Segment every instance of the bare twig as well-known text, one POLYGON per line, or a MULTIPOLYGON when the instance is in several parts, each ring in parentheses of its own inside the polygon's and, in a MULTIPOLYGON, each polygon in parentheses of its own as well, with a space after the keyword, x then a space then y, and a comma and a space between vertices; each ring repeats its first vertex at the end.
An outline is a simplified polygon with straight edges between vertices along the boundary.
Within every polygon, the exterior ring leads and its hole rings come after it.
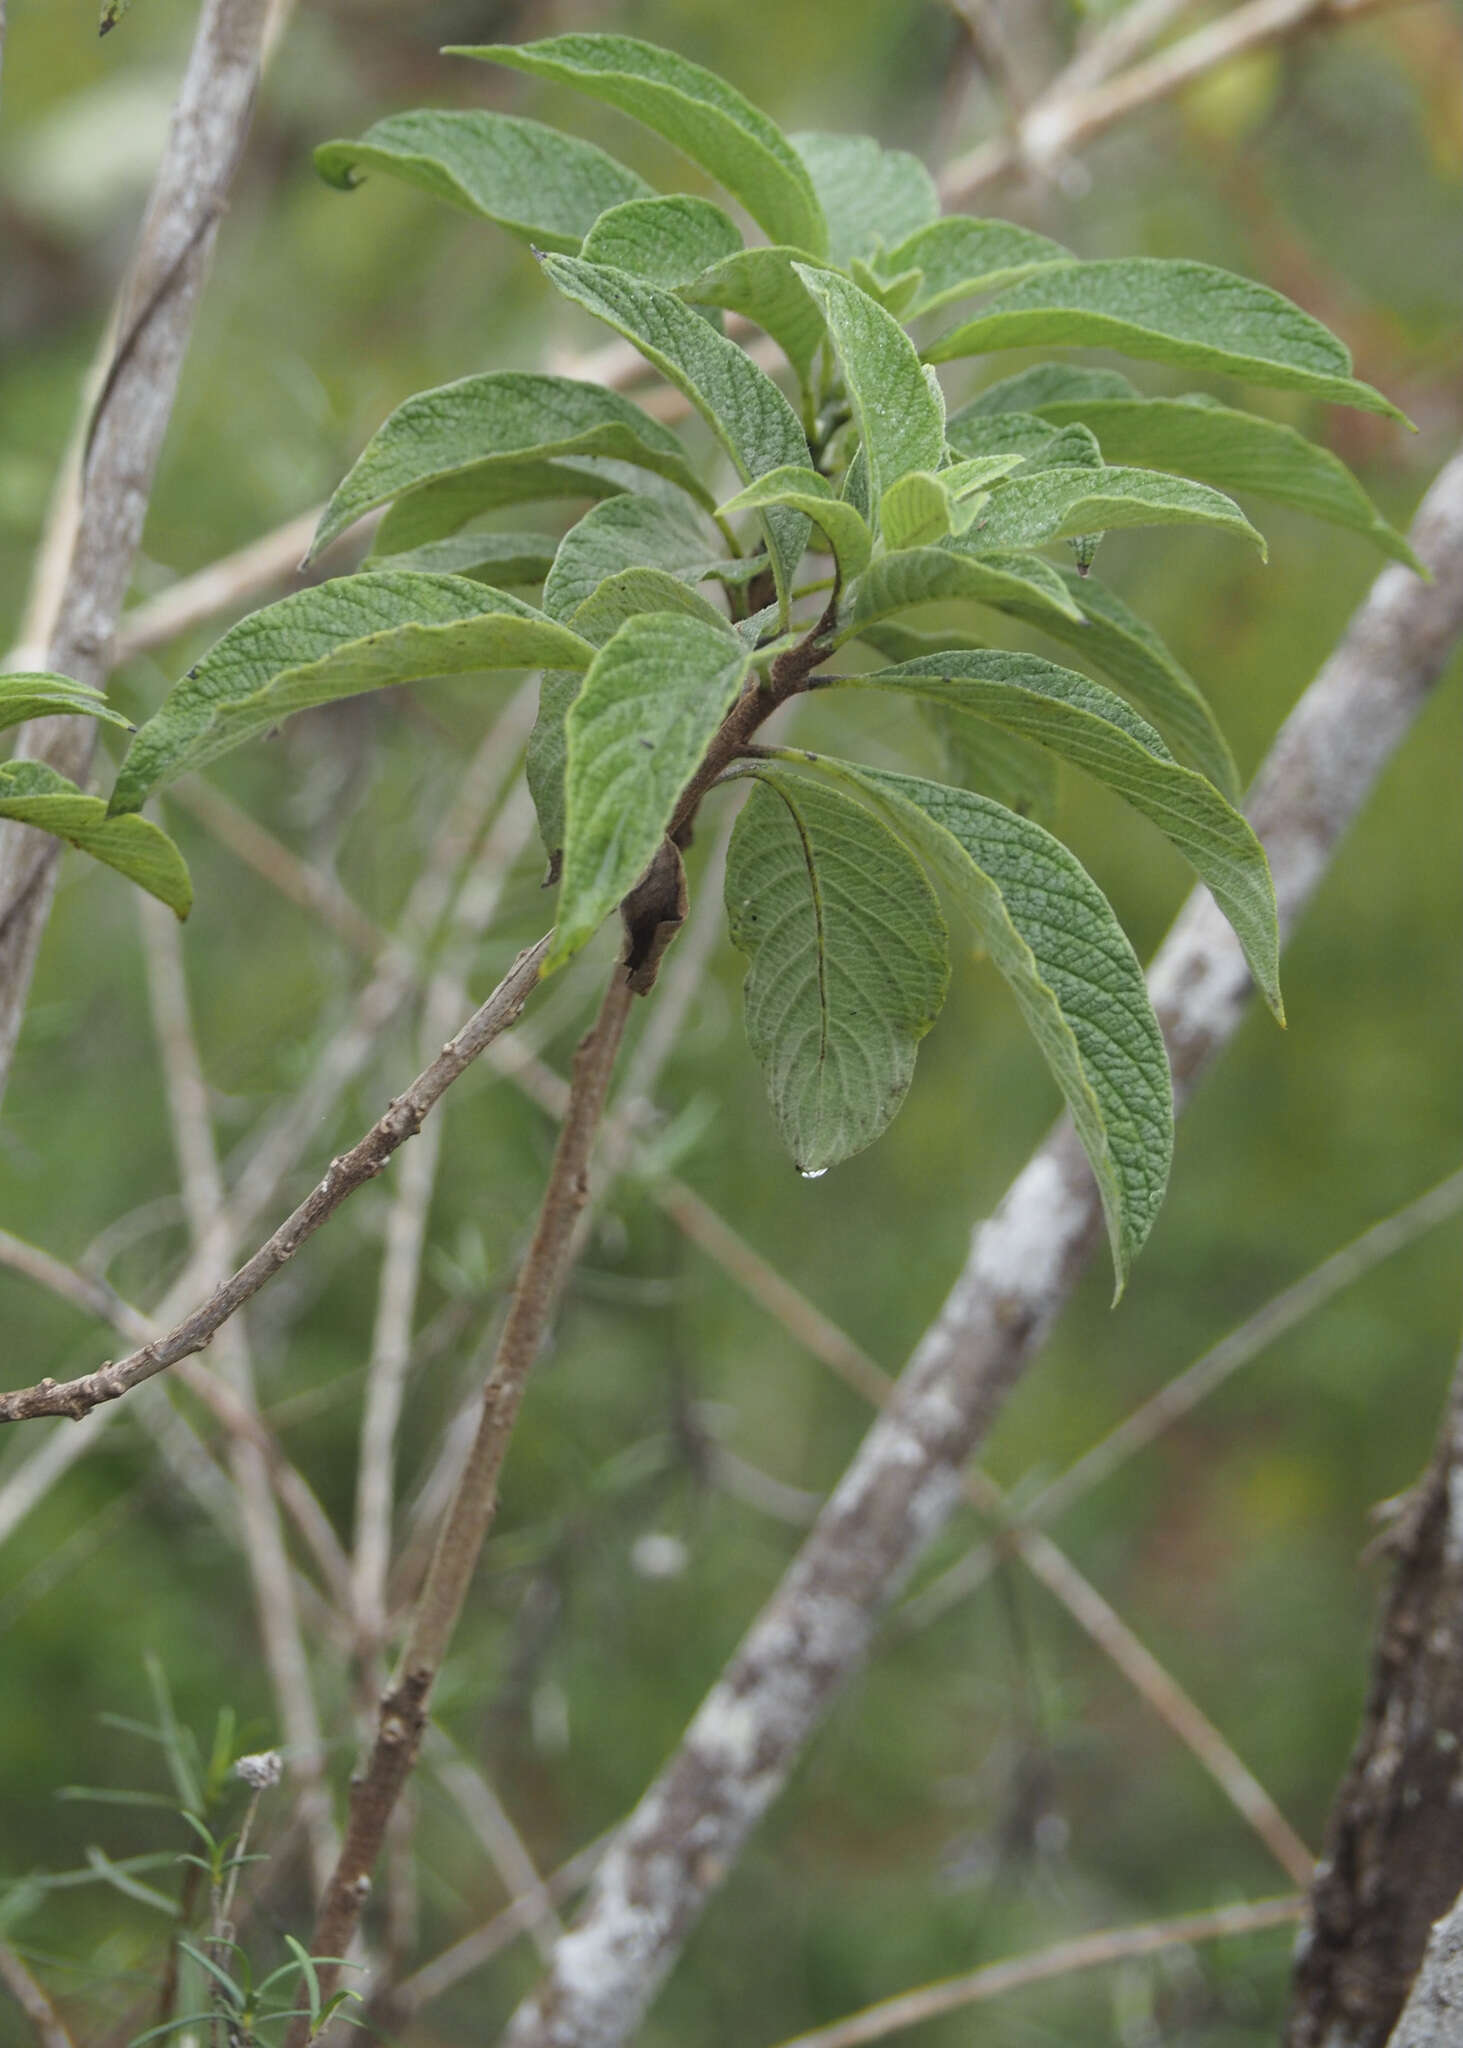
POLYGON ((1192 9, 1195 0, 1134 0, 1106 19, 1044 90, 1042 98, 1053 102, 1097 87, 1158 42, 1170 25, 1192 9))
MULTIPOLYGON (((135 257, 119 298, 112 359, 90 419, 74 545, 40 665, 97 685, 103 682, 201 284, 230 181, 242 151, 257 83, 269 0, 206 0, 135 257)), ((0 1087, 3 1091, 53 890, 60 841, 21 825, 0 826, 0 1087)), ((23 729, 18 751, 84 781, 96 737, 93 721, 73 718, 36 721, 23 729)))
MULTIPOLYGON (((73 2048, 70 2034, 58 2016, 49 1998, 20 1957, 8 1943, 0 1942, 0 1979, 31 2023, 41 2048, 73 2048)), ((0 0, 0 40, 3 40, 3 0, 0 0)))
POLYGON ((564 1931, 556 1910, 520 1834, 488 1779, 450 1746, 445 1737, 434 1733, 427 1746, 434 1774, 452 1799, 454 1807, 475 1835, 504 1884, 511 1901, 540 1896, 543 1908, 527 1928, 544 1961, 549 1961, 553 1943, 564 1931))
POLYGON ((1172 1947, 1254 1934, 1290 1925, 1300 1917, 1300 1899, 1280 1898, 1080 1937, 958 1977, 942 1980, 876 2004, 846 2019, 787 2040, 780 2048, 856 2048, 940 2015, 1076 1972, 1160 1953, 1172 1947))
MULTIPOLYGON (((880 1611, 961 1496, 960 1472, 1032 1359, 1098 1240, 1101 1216, 1092 1177, 1071 1128, 1063 1125, 1035 1154, 993 1216, 975 1231, 966 1266, 790 1571, 699 1710, 674 1758, 649 1790, 610 1853, 548 1979, 510 2025, 510 2048, 543 2048, 568 2037, 580 2048, 610 2048, 628 2036, 691 1930, 705 1900, 782 1784, 806 1741, 864 1655, 880 1611)), ((1400 567, 1384 570, 1338 648, 1283 728, 1255 788, 1250 815, 1269 852, 1283 932, 1290 932, 1382 767, 1428 696, 1463 625, 1463 456, 1455 457, 1430 490, 1413 529, 1413 544, 1436 578, 1428 585, 1400 567)), ((1185 908, 1149 975, 1181 1102, 1243 1016, 1252 987, 1238 945, 1211 899, 1197 893, 1185 908)))
POLYGON ((322 1180, 252 1257, 164 1337, 66 1384, 47 1379, 30 1388, 0 1396, 0 1423, 47 1415, 81 1418, 159 1372, 204 1348, 228 1319, 291 1259, 300 1247, 345 1200, 381 1172, 397 1148, 417 1131, 431 1108, 492 1040, 515 1022, 536 981, 551 935, 546 935, 519 956, 487 1001, 355 1146, 334 1160, 322 1180))

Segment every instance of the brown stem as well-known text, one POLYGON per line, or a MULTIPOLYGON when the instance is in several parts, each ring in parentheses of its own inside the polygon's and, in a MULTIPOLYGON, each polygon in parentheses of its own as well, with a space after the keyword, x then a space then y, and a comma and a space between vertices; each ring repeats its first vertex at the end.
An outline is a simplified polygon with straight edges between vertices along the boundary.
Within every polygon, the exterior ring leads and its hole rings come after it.
MULTIPOLYGON (((589 1197, 589 1162, 606 1103, 612 1071, 634 996, 624 969, 617 966, 594 1023, 574 1059, 569 1102, 532 1241, 520 1272, 486 1386, 478 1431, 436 1545, 394 1681, 381 1702, 377 1731, 368 1762, 352 1783, 345 1840, 314 1929, 310 1949, 315 1956, 343 1956, 354 1934, 394 1807, 421 1751, 430 1696, 453 1635, 476 1563, 496 1510, 500 1475, 529 1372, 539 1352, 568 1263, 576 1223, 589 1197)), ((338 1979, 338 1965, 318 1964, 322 1996, 330 1997, 338 1979)), ((305 2048, 309 2026, 297 2019, 285 2048, 305 2048)))

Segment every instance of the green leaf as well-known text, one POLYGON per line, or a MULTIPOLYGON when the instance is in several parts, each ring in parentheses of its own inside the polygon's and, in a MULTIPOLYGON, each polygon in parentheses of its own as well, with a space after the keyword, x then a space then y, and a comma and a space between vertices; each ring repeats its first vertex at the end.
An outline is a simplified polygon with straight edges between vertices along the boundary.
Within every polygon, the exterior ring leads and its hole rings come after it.
POLYGON ((1058 763, 1052 753, 958 707, 927 701, 921 709, 941 742, 945 767, 945 780, 990 797, 1022 815, 1047 823, 1056 809, 1059 785, 1058 763))
POLYGON ((768 472, 719 508, 722 518, 740 511, 774 505, 788 506, 812 520, 822 531, 838 563, 841 578, 846 585, 861 573, 871 559, 873 540, 866 522, 854 506, 836 498, 828 481, 808 467, 787 467, 768 472))
POLYGON ((1195 396, 1178 399, 1054 399, 1041 407, 1042 415, 1059 425, 1079 419, 1095 433, 1109 459, 1183 474, 1230 492, 1251 493, 1368 537, 1387 554, 1417 571, 1422 568, 1404 536, 1388 523, 1343 462, 1287 426, 1195 396))
POLYGON ((754 247, 726 257, 681 288, 681 296, 692 303, 719 307, 746 317, 762 328, 781 350, 805 391, 809 386, 813 362, 826 333, 824 316, 795 271, 796 251, 778 247, 754 247))
POLYGON ((692 583, 725 568, 734 574, 744 565, 726 563, 696 517, 685 507, 678 513, 652 500, 626 495, 610 498, 594 508, 562 537, 543 591, 543 609, 553 618, 567 620, 605 578, 629 568, 653 567, 692 583))
POLYGON ((1054 361, 1038 364, 987 387, 952 416, 951 425, 958 419, 1015 412, 1030 414, 1041 412, 1048 403, 1069 400, 1106 399, 1129 399, 1141 396, 1134 385, 1120 372, 1054 361))
MULTIPOLYGON (((1045 466, 1042 458, 1058 437, 1049 422, 1035 414, 1012 412, 993 417, 976 415, 971 407, 965 407, 950 416, 946 426, 947 447, 957 456, 966 460, 985 460, 1003 456, 1015 457, 1020 463, 1031 461, 1035 467, 1045 466)), ((1101 455, 1093 441, 1097 465, 1101 465, 1101 455)))
POLYGON ((1073 570, 1055 572, 1083 609, 1081 620, 1014 602, 1003 608, 1066 644, 1095 664, 1157 726, 1179 757, 1197 769, 1233 801, 1239 793, 1239 775, 1228 745, 1204 693, 1175 659, 1158 635, 1096 577, 1079 578, 1073 570))
POLYGON ((152 789, 223 754, 293 713, 362 692, 428 677, 551 664, 562 667, 588 665, 593 650, 581 637, 512 596, 464 578, 387 571, 342 578, 292 594, 235 624, 175 688, 138 734, 121 768, 110 806, 113 813, 139 809, 152 789))
POLYGON ((880 527, 887 545, 892 551, 934 545, 948 535, 956 523, 953 497, 944 480, 925 470, 914 470, 900 477, 886 489, 880 504, 880 527))
POLYGON ((90 686, 55 673, 26 671, 0 675, 0 731, 39 717, 59 715, 85 715, 127 730, 131 730, 130 721, 108 703, 103 693, 90 686))
POLYGON ((539 533, 463 532, 391 555, 373 551, 365 563, 369 569, 466 576, 497 584, 536 584, 544 581, 554 559, 556 543, 552 536, 539 533))
POLYGON ((977 456, 948 463, 939 473, 939 481, 955 499, 962 500, 1005 478, 1023 465, 1023 459, 1017 452, 977 456))
POLYGON ((1199 524, 1223 529, 1252 540, 1265 558, 1265 541, 1230 498, 1204 485, 1155 471, 1107 466, 1098 469, 1062 465, 1011 478, 993 498, 970 535, 970 542, 1002 549, 1031 547, 1055 539, 1122 528, 1163 524, 1199 524))
POLYGON ((556 882, 559 874, 565 830, 564 780, 566 755, 565 720, 583 682, 583 672, 546 669, 540 681, 537 717, 525 753, 525 777, 535 811, 540 837, 549 865, 547 883, 556 882))
POLYGON ((969 555, 944 546, 895 552, 876 559, 858 579, 840 641, 862 633, 867 626, 898 611, 926 603, 968 599, 1038 620, 1065 620, 1076 628, 1082 615, 1061 574, 1036 555, 969 555))
MULTIPOLYGON (((810 452, 796 416, 776 385, 750 361, 744 351, 715 331, 676 296, 623 274, 571 258, 549 256, 543 266, 559 290, 632 341, 644 356, 688 397, 726 449, 745 484, 777 467, 809 465, 810 452)), ((786 604, 807 538, 807 521, 792 511, 770 508, 761 515, 780 597, 786 604)))
POLYGON ((0 818, 36 827, 65 840, 95 859, 111 867, 166 904, 180 919, 186 917, 192 904, 192 888, 186 864, 169 835, 150 821, 135 817, 110 818, 105 800, 83 793, 72 783, 42 763, 15 760, 0 765, 0 818))
POLYGON ((911 470, 937 470, 944 451, 944 406, 937 387, 926 378, 914 346, 896 319, 854 285, 837 273, 797 264, 798 273, 823 310, 843 368, 845 384, 855 412, 868 467, 870 502, 877 507, 889 485, 911 470))
POLYGON ((359 141, 335 140, 316 148, 314 161, 322 178, 339 189, 353 190, 361 172, 376 171, 399 179, 476 216, 487 218, 536 248, 574 253, 598 217, 609 208, 654 194, 648 183, 595 146, 531 120, 488 111, 414 110, 393 114, 373 124, 359 141))
POLYGON ((897 1113, 912 1079, 918 1043, 934 1022, 946 996, 949 974, 947 933, 937 900, 917 861, 879 818, 837 790, 804 777, 766 768, 737 820, 727 855, 725 894, 731 940, 749 959, 744 995, 748 1041, 764 1072, 775 1120, 800 1172, 814 1178, 874 1142, 897 1113))
POLYGON ((1011 285, 1041 269, 1071 261, 1071 252, 1048 238, 1005 222, 953 215, 934 220, 878 256, 875 269, 891 279, 913 269, 923 273, 920 288, 903 310, 905 319, 914 319, 958 298, 1011 285))
POLYGON ((633 566, 606 577, 576 609, 570 622, 574 631, 596 648, 603 647, 627 619, 649 612, 685 613, 724 633, 730 629, 726 614, 687 582, 660 568, 633 566))
POLYGON ((1173 1152, 1173 1102, 1166 1052, 1136 957, 1104 896, 1073 855, 1043 828, 982 796, 882 770, 825 762, 830 771, 872 794, 969 915, 992 961, 1007 980, 1064 1096, 1094 1171, 1108 1225, 1119 1293, 1160 1207, 1173 1152))
POLYGON ((613 106, 654 130, 717 179, 746 209, 773 241, 790 243, 821 256, 827 247, 827 231, 808 171, 795 150, 774 123, 714 73, 654 45, 618 34, 570 34, 523 44, 450 47, 444 52, 502 64, 573 87, 613 106))
POLYGON ((652 473, 609 460, 585 457, 569 462, 527 462, 490 460, 405 492, 389 506, 376 532, 373 551, 384 558, 411 551, 420 545, 454 535, 469 521, 505 506, 577 498, 597 501, 661 482, 652 473))
POLYGON ((742 235, 722 209, 703 199, 684 195, 635 199, 602 213, 586 237, 580 252, 585 260, 620 269, 668 289, 685 285, 723 259, 742 250, 742 235))
POLYGON ((902 150, 889 150, 867 136, 803 131, 789 138, 807 167, 828 226, 828 259, 842 270, 857 258, 872 258, 882 245, 897 244, 940 214, 940 196, 930 173, 916 157, 902 150))
POLYGON ((674 613, 650 613, 628 619, 595 657, 566 719, 566 828, 558 930, 545 972, 568 960, 624 898, 655 856, 683 791, 726 713, 736 701, 751 666, 751 652, 730 628, 674 613))
POLYGON ((1258 384, 1290 389, 1406 421, 1405 416, 1375 389, 1352 378, 1350 352, 1323 325, 1271 289, 1210 266, 1181 259, 1136 258, 1072 263, 1039 273, 1000 295, 981 315, 938 338, 924 353, 932 363, 1003 348, 1056 345, 1110 347, 1129 355, 1219 371, 1258 384))
POLYGON ((509 372, 469 377, 407 399, 378 430, 328 503, 310 551, 317 552, 365 512, 417 486, 500 463, 545 462, 556 456, 587 455, 618 458, 665 476, 702 503, 711 502, 677 437, 627 398, 597 385, 549 375, 509 372))
POLYGON ((1260 991, 1274 1014, 1284 1022, 1279 989, 1279 940, 1274 893, 1265 852, 1246 820, 1205 777, 1176 763, 1157 733, 1109 691, 1086 678, 1031 655, 990 651, 929 656, 851 679, 855 685, 909 693, 975 713, 1015 735, 1046 747, 1112 788, 1165 833, 1203 880, 1235 930, 1260 991))

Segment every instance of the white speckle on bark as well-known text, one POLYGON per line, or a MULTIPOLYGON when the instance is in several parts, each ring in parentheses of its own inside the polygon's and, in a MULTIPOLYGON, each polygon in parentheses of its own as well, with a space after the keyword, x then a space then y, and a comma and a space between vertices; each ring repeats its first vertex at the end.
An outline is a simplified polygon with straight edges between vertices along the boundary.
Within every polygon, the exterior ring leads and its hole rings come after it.
POLYGON ((970 1275, 974 1290, 996 1297, 1018 1295, 1040 1312, 1058 1291, 1063 1263, 1075 1239, 1086 1229, 1089 1211, 1087 1200, 1070 1186, 1058 1160, 1045 1149, 1029 1162, 994 1215, 981 1225, 973 1241, 970 1275))

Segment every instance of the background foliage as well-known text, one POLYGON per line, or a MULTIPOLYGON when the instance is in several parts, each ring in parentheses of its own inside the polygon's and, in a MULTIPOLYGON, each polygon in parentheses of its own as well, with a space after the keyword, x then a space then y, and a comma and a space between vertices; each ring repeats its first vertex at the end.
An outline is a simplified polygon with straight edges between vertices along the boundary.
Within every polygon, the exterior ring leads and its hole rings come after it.
MULTIPOLYGON (((435 56, 439 44, 620 27, 716 67, 784 125, 857 128, 941 162, 991 110, 948 9, 860 0, 556 7, 445 0, 419 10, 335 0, 300 10, 272 71, 189 360, 137 577, 144 596, 327 495, 382 417, 409 392, 478 369, 533 366, 600 340, 506 239, 380 178, 346 199, 315 179, 309 150, 400 105, 495 103, 592 135, 657 184, 686 178, 651 136, 566 93, 435 56)), ((674 1231, 640 1181, 622 1179, 602 1216, 512 1449, 504 1510, 438 1702, 442 1721, 494 1780, 542 1868, 550 1869, 627 1809, 777 1576, 866 1424, 863 1408, 674 1231), (754 1504, 728 1488, 713 1441, 782 1483, 754 1504)), ((650 2044, 768 2042, 914 1982, 1085 1928, 1273 1890, 1276 1873, 1214 1787, 1039 1589, 1008 1565, 969 1603, 887 1641, 711 1914, 645 2032, 650 2044)), ((1181 1124, 1171 1197, 1117 1316, 1097 1267, 992 1442, 990 1469, 1018 1492, 1057 1470, 1287 1280, 1458 1164, 1459 688, 1455 673, 1420 722, 1327 881, 1286 963, 1287 1034, 1256 1013, 1181 1124)), ((1072 1514, 1056 1533, 1314 1841, 1357 1719, 1375 1580, 1358 1563, 1371 1503, 1408 1485, 1424 1456, 1457 1338, 1457 1222, 1434 1231, 1309 1321, 1072 1514)), ((1086 150, 1069 178, 981 198, 1086 255, 1186 255, 1258 275, 1328 321, 1423 431, 1258 393, 1250 402, 1329 441, 1400 526, 1460 428, 1458 16, 1421 4, 1236 64, 1086 150)), ((168 1814, 57 1802, 63 1784, 164 1786, 150 1751, 96 1717, 147 1713, 146 1651, 166 1666, 182 1716, 204 1732, 227 1701, 258 1746, 274 1734, 243 1566, 123 1420, 7 1542, 0 1565, 1 1875, 184 1843, 168 1814)), ((877 1147, 812 1185, 787 1166, 739 1030, 740 957, 720 946, 659 1090, 676 1169, 887 1367, 903 1360, 984 1212, 1054 1113, 1054 1090, 991 968, 963 961, 901 1119, 877 1147)), ((87 0, 12 0, 0 142, 0 210, 8 245, 0 310, 0 620, 15 621, 46 496, 156 150, 194 13, 187 0, 146 0, 99 46, 87 0)), ((155 1300, 185 1250, 130 890, 79 859, 69 861, 0 1129, 0 1225, 106 1273, 133 1300, 155 1300)), ((219 785, 390 926, 462 766, 509 686, 448 682, 310 715, 212 770, 219 785)), ((1101 566, 1206 686, 1247 773, 1377 569, 1365 542, 1264 507, 1272 562, 1198 531, 1109 535, 1101 566)), ((170 803, 198 895, 186 942, 192 999, 222 1137, 235 1143, 300 1084, 362 983, 362 963, 170 803)), ((406 1493, 475 1370, 550 1152, 550 1124, 509 1082, 480 1071, 450 1098, 401 1453, 406 1493)), ((258 1303, 250 1323, 263 1400, 340 1528, 349 1530, 360 1388, 389 1186, 377 1185, 258 1303)), ((1278 1935, 1022 1996, 981 2016, 975 2039, 1239 2044, 1273 2038, 1287 1943, 1278 1935)), ((22 1933, 73 2010, 114 2017, 155 1963, 160 1919, 114 1892, 63 1890, 22 1933)), ((1069 777, 1058 821, 1148 953, 1185 889, 1178 856, 1115 803, 1069 777)), ((431 1776, 421 1786, 421 1954, 495 1911, 502 1889, 431 1776)), ((108 1353, 98 1326, 0 1270, 0 1355, 10 1381, 81 1371, 108 1353)), ((427 2010, 416 2039, 479 2039, 532 1976, 527 1947, 427 2010)), ((472 978, 480 994, 545 922, 538 845, 528 836, 472 978)), ((415 1024, 402 1023, 309 1152, 307 1176, 373 1117, 415 1062, 415 1024)), ((527 1027, 562 1068, 601 969, 604 939, 545 993, 527 1027)), ((118 677, 115 701, 139 718, 212 638, 209 630, 118 677)), ((815 712, 876 750, 901 708, 874 698, 815 712)), ((298 1918, 300 1872, 283 1856, 265 1914, 298 1918)), ((943 1539, 931 1576, 977 1534, 968 1514, 943 1539)), ((337 1659, 321 1654, 327 1713, 344 1707, 337 1659)), ((925 2030, 932 2047, 973 2038, 958 2015, 925 2030)), ((0 1482, 33 1443, 0 1445, 0 1482)), ((1071 24, 1032 17, 1059 50, 1071 24)), ((0 2006, 0 2043, 25 2038, 0 2006)))

